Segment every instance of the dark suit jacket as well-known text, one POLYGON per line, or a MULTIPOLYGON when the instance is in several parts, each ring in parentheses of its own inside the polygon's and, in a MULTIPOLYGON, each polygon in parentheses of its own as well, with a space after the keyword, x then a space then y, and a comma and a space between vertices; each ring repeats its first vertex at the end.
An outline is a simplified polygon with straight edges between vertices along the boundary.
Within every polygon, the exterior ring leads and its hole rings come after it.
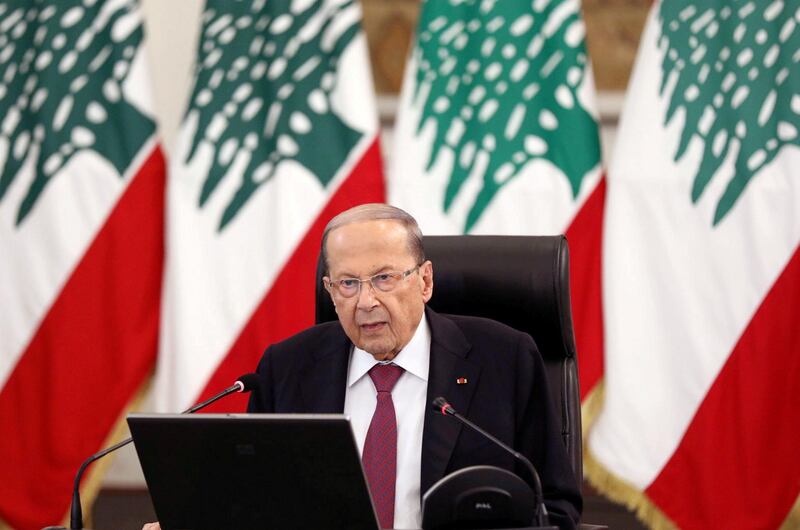
MULTIPOLYGON (((455 409, 481 427, 528 457, 540 473, 546 504, 552 523, 564 528, 575 528, 582 508, 582 499, 562 443, 556 414, 548 393, 543 361, 531 337, 497 322, 480 318, 438 314, 426 307, 431 334, 430 368, 427 396, 429 402, 437 396, 445 396, 455 409), (467 384, 457 384, 456 379, 464 377, 467 384)), ((268 348, 258 366, 261 385, 251 395, 248 412, 313 413, 343 413, 349 358, 352 344, 338 322, 327 322, 313 327, 268 348)), ((527 470, 516 468, 514 458, 452 419, 435 412, 428 406, 425 414, 422 449, 421 491, 425 492, 437 481, 449 473, 473 465, 493 465, 515 471, 522 477, 527 477, 527 470)))

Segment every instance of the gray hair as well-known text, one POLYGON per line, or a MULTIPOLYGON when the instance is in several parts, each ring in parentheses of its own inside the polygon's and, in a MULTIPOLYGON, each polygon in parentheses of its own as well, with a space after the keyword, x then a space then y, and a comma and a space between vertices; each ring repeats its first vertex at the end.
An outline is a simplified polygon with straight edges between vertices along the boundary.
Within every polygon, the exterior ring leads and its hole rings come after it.
POLYGON ((418 265, 426 260, 422 240, 422 233, 415 219, 402 209, 382 203, 369 203, 357 206, 340 213, 328 222, 323 232, 321 246, 321 254, 327 274, 329 267, 326 248, 327 239, 331 231, 346 225, 361 222, 377 220, 391 220, 400 222, 406 230, 408 235, 408 249, 418 265))

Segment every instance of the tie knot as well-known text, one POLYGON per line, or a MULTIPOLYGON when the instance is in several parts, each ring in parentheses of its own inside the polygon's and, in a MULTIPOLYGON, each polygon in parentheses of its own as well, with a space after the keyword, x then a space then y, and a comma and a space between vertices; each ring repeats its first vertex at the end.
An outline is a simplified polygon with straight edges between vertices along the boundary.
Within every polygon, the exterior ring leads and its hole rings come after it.
POLYGON ((393 388, 404 371, 402 368, 394 364, 377 364, 368 372, 376 388, 377 392, 391 392, 393 388))

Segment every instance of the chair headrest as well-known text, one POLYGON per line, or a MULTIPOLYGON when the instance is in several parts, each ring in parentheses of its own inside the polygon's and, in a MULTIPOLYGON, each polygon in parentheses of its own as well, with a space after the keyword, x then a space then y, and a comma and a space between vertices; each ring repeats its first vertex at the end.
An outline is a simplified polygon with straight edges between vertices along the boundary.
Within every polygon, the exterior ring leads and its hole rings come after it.
MULTIPOLYGON (((562 359, 576 355, 571 315, 569 285, 569 258, 566 238, 560 236, 426 236, 423 241, 427 258, 433 262, 434 290, 430 305, 436 312, 487 317, 532 335, 545 359, 562 359)), ((332 304, 322 284, 323 267, 318 263, 316 322, 330 321, 337 318, 332 304)))

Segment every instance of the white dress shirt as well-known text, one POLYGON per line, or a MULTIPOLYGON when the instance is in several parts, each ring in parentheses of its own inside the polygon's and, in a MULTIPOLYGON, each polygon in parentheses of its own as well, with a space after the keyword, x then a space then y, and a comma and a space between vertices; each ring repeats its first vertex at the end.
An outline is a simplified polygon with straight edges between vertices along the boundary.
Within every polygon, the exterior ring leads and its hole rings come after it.
MULTIPOLYGON (((397 420, 397 466, 395 500, 394 528, 421 528, 420 486, 422 438, 427 395, 431 338, 428 324, 424 314, 411 340, 398 354, 392 362, 405 370, 391 392, 397 420)), ((350 359, 344 413, 349 415, 360 455, 362 454, 366 436, 377 403, 376 390, 368 372, 377 362, 371 354, 354 347, 350 359)))

